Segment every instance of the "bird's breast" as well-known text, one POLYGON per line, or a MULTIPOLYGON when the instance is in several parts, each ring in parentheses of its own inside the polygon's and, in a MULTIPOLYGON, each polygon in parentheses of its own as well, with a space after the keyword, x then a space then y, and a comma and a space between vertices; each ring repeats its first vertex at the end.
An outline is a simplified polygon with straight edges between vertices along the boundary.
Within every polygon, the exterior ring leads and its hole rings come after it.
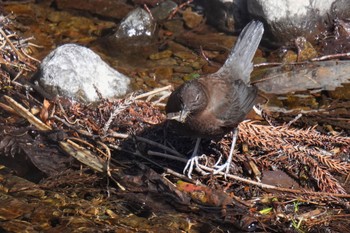
POLYGON ((187 122, 184 123, 188 126, 187 127, 191 129, 191 134, 194 136, 204 138, 211 138, 220 137, 229 132, 230 130, 231 129, 224 127, 224 122, 219 119, 212 113, 207 111, 203 111, 189 118, 187 122))

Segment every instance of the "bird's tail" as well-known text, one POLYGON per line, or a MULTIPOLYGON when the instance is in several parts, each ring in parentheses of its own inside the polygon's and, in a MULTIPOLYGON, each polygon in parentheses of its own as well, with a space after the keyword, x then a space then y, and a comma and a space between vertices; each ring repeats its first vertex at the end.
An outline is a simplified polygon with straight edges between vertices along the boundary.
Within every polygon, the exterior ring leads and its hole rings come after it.
POLYGON ((248 84, 250 81, 250 74, 253 69, 253 65, 252 60, 254 56, 262 37, 264 30, 263 24, 259 21, 251 21, 242 31, 237 40, 235 45, 230 54, 223 67, 217 72, 232 76, 235 79, 241 79, 244 83, 248 84))

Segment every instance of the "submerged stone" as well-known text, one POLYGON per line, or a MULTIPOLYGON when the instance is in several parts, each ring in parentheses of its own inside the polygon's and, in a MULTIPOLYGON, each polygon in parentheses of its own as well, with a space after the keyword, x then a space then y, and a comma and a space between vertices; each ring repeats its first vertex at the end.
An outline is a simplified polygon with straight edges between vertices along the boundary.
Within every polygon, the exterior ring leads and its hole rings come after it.
POLYGON ((136 54, 140 57, 148 57, 152 53, 156 52, 156 38, 155 33, 156 27, 156 23, 148 12, 141 8, 137 8, 129 13, 119 26, 117 32, 113 35, 105 39, 104 43, 102 44, 105 50, 112 56, 117 57, 121 55, 129 55, 136 54))
POLYGON ((154 7, 151 11, 154 18, 158 20, 164 20, 167 18, 168 18, 172 11, 176 9, 178 5, 173 1, 169 0, 167 0, 165 1, 160 3, 158 6, 154 7))
POLYGON ((188 28, 192 29, 200 25, 200 24, 203 20, 203 16, 197 13, 192 11, 191 8, 187 8, 183 13, 183 18, 187 27, 190 27, 188 28))
POLYGON ((155 25, 152 18, 149 13, 141 8, 138 8, 130 12, 120 25, 115 35, 116 38, 125 38, 142 36, 146 36, 151 37, 154 33, 155 25))

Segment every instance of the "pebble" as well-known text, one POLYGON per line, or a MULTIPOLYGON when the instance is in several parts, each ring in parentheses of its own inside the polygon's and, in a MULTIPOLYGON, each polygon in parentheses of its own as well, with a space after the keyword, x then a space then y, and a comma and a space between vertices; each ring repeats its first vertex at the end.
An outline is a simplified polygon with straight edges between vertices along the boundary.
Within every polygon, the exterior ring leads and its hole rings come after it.
POLYGON ((192 29, 200 25, 203 20, 203 16, 196 13, 197 12, 192 12, 191 8, 187 8, 183 13, 183 18, 185 22, 185 25, 191 29, 192 29))
POLYGON ((151 54, 149 58, 152 60, 157 60, 171 57, 173 53, 171 52, 173 51, 168 50, 164 50, 164 51, 152 54, 151 54))

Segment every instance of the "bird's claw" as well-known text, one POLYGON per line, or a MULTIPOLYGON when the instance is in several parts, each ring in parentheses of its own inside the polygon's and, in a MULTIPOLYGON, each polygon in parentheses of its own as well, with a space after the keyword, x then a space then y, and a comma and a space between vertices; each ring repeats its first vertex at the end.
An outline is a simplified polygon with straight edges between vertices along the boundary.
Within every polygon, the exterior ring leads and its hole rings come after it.
POLYGON ((218 160, 213 167, 213 173, 214 175, 224 171, 225 169, 224 176, 225 174, 225 178, 226 180, 226 175, 229 174, 229 171, 231 163, 230 161, 226 161, 224 164, 220 165, 219 165, 222 159, 222 155, 221 155, 218 160))
POLYGON ((225 170, 224 174, 226 179, 226 175, 229 174, 229 170, 230 168, 231 162, 227 161, 227 162, 219 166, 220 165, 215 165, 214 168, 215 168, 213 172, 213 174, 218 174, 219 172, 223 172, 225 170))
POLYGON ((200 168, 199 159, 204 158, 206 159, 206 156, 204 155, 200 156, 194 156, 188 160, 186 165, 183 171, 183 172, 185 175, 187 170, 187 177, 191 179, 192 179, 192 175, 193 169, 195 169, 200 172, 203 174, 201 175, 206 175, 210 173, 204 171, 204 170, 200 168))

